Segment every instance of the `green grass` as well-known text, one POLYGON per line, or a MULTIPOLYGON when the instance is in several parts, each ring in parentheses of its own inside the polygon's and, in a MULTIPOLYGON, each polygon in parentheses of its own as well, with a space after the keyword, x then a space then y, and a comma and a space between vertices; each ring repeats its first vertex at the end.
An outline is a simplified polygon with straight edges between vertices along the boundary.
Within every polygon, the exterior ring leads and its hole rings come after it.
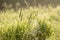
POLYGON ((0 40, 60 40, 60 18, 59 20, 60 16, 60 7, 54 8, 53 8, 49 6, 48 8, 42 7, 37 7, 39 8, 33 7, 35 8, 31 7, 27 9, 22 9, 22 11, 20 10, 17 11, 19 12, 15 12, 12 10, 7 10, 6 12, 2 11, 0 13, 0 40))

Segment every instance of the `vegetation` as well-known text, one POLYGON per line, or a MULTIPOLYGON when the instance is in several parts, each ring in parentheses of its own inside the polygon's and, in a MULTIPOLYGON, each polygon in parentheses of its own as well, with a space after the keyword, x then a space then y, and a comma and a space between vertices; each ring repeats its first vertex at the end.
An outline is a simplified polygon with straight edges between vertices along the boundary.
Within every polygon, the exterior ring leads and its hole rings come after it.
POLYGON ((0 40, 60 40, 60 18, 59 20, 60 16, 59 17, 60 13, 60 7, 54 8, 53 8, 50 6, 47 8, 39 6, 38 8, 34 7, 35 8, 31 7, 27 9, 21 9, 23 10, 20 9, 16 12, 11 9, 12 10, 6 10, 5 12, 3 11, 0 12, 0 40))

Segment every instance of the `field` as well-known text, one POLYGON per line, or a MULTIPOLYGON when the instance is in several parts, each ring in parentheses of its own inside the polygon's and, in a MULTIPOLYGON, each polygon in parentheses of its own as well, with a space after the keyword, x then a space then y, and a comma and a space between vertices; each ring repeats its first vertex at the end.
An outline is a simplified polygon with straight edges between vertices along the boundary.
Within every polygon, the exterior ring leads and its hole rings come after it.
POLYGON ((20 9, 16 12, 11 9, 12 10, 1 11, 0 14, 0 40, 60 40, 60 6, 59 6, 55 8, 54 8, 50 6, 48 8, 39 6, 40 7, 31 7, 27 9, 20 9))

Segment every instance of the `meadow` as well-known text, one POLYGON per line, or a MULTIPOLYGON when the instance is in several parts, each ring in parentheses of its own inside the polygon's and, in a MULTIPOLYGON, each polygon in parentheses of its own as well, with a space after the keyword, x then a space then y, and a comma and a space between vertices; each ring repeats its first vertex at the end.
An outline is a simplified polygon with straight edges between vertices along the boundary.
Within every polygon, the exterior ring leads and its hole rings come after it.
POLYGON ((0 40, 60 40, 60 6, 59 6, 55 8, 54 8, 50 6, 48 8, 39 6, 40 7, 30 7, 27 9, 23 9, 23 7, 21 11, 21 7, 16 13, 13 9, 4 11, 0 11, 0 40))

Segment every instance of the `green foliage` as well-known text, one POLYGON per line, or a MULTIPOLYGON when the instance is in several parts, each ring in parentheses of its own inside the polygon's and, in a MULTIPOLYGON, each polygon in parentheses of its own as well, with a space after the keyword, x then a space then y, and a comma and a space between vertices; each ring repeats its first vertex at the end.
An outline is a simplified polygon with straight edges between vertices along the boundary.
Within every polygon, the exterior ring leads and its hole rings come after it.
POLYGON ((31 7, 29 9, 23 9, 22 11, 19 10, 18 12, 14 12, 13 10, 8 10, 6 12, 2 12, 0 13, 0 40, 55 40, 58 39, 59 40, 59 38, 57 38, 58 36, 60 37, 59 34, 57 32, 60 32, 58 28, 59 28, 60 25, 59 24, 60 24, 59 19, 60 16, 58 15, 59 13, 57 12, 58 9, 55 10, 55 9, 52 8, 47 8, 47 9, 46 8, 33 8, 31 7), (57 18, 58 20, 56 20, 57 18), (58 30, 58 31, 57 31, 58 30), (56 39, 55 39, 56 38, 56 39))

